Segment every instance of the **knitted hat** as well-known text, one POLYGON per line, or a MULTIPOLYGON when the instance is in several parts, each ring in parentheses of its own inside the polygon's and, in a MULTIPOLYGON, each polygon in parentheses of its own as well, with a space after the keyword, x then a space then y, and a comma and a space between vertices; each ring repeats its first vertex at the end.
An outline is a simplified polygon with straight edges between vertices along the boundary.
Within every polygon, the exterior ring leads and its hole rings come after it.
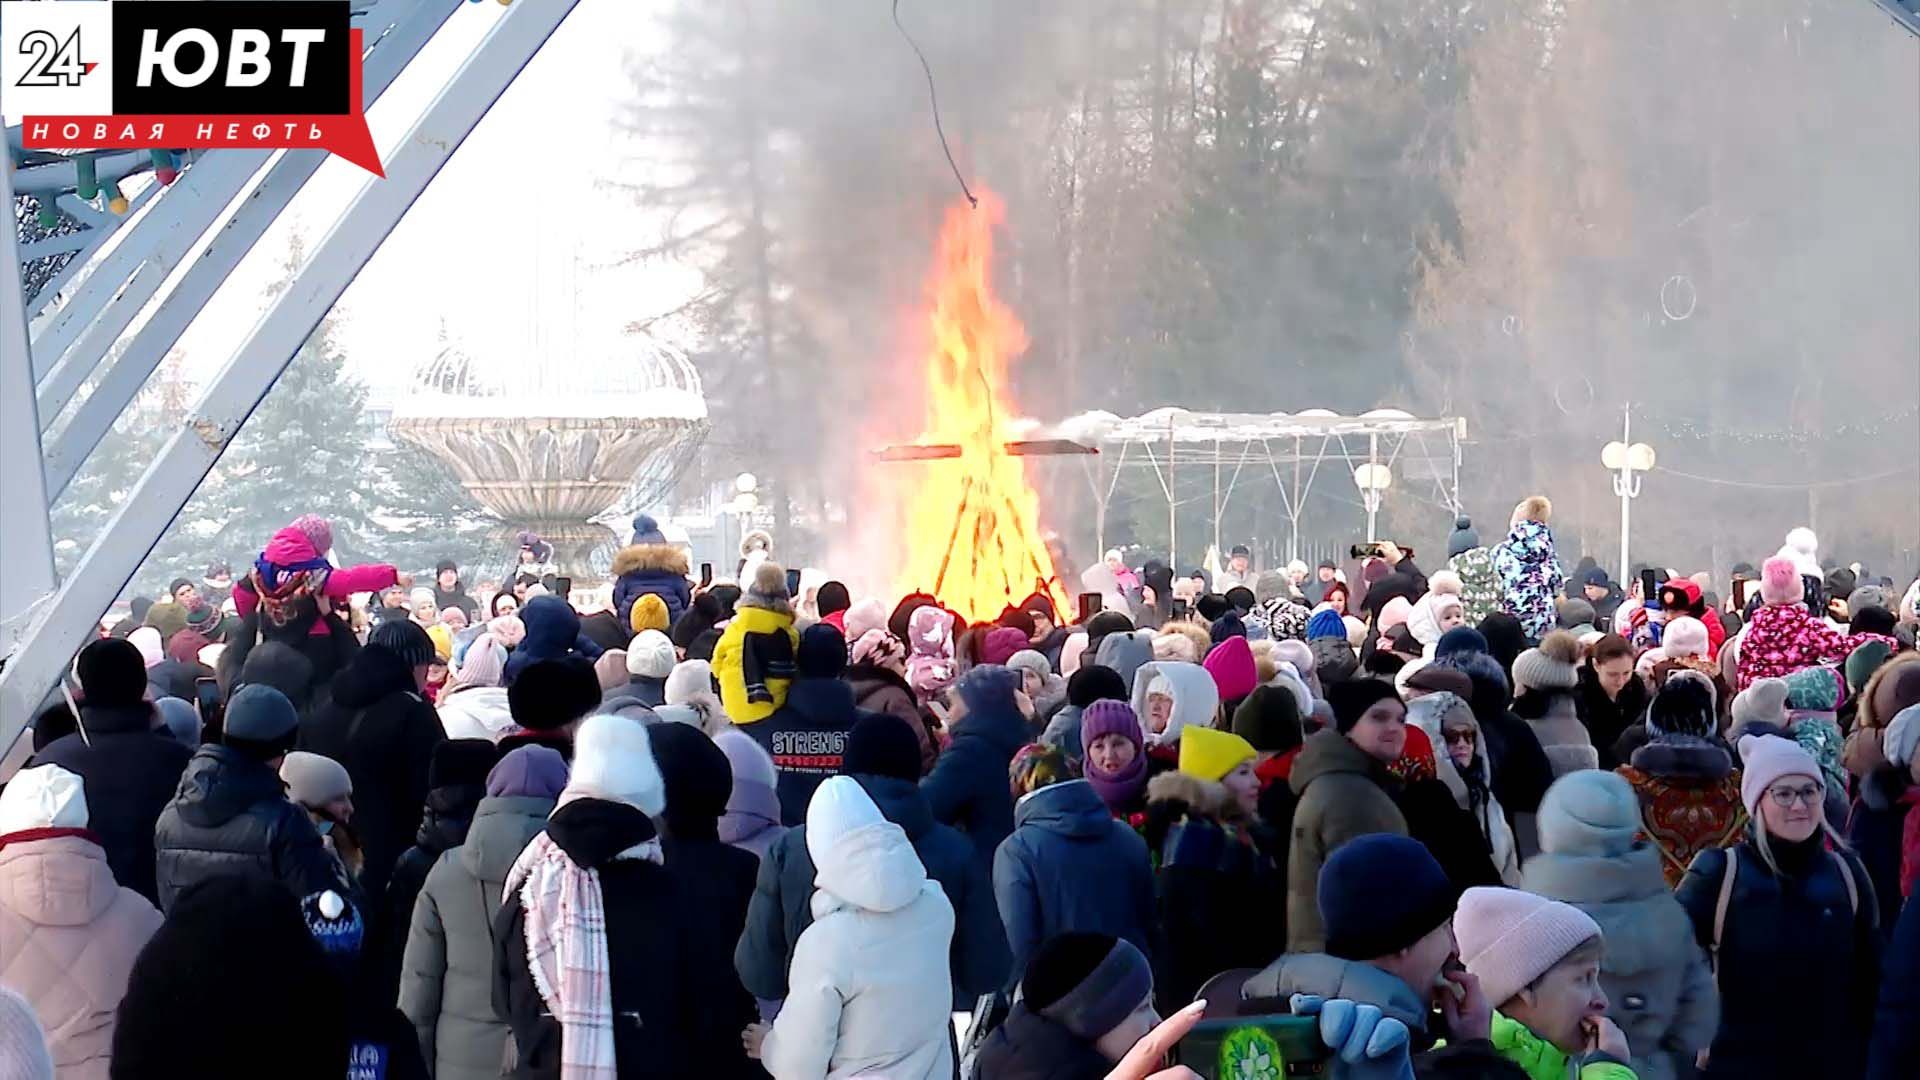
POLYGON ((630 543, 634 545, 666 543, 666 539, 656 520, 646 513, 639 513, 632 520, 632 535, 630 543))
POLYGON ((144 670, 156 666, 165 659, 163 637, 157 629, 150 627, 141 627, 132 631, 126 639, 127 643, 133 646, 140 656, 144 670))
POLYGON ((1273 651, 1276 660, 1292 664, 1298 674, 1304 678, 1311 675, 1315 671, 1316 664, 1312 649, 1303 640, 1293 639, 1276 641, 1273 651))
POLYGON ((1023 608, 1008 604, 994 621, 1000 626, 1015 629, 1022 633, 1024 639, 1030 639, 1036 629, 1035 616, 1023 608))
POLYGON ((1412 614, 1412 602, 1403 596, 1394 596, 1381 606, 1375 625, 1378 632, 1384 634, 1397 626, 1404 625, 1412 614))
POLYGON ((1753 681, 1747 688, 1736 695, 1731 704, 1732 728, 1738 730, 1754 723, 1765 723, 1784 728, 1787 724, 1786 707, 1789 688, 1785 680, 1777 678, 1761 678, 1753 681))
MULTIPOLYGON (((1525 691, 1572 690, 1579 685, 1578 668, 1580 649, 1577 639, 1567 632, 1556 630, 1548 634, 1537 647, 1523 651, 1513 661, 1511 674, 1515 694, 1525 691)), ((1704 636, 1704 627, 1699 628, 1704 636)))
POLYGON ((568 782, 568 766, 559 752, 551 747, 536 745, 522 745, 507 753, 487 774, 485 791, 488 797, 527 797, 556 799, 568 782))
POLYGON ((712 739, 728 760, 736 792, 744 785, 757 785, 766 789, 770 796, 777 785, 778 774, 771 756, 752 737, 737 727, 731 725, 712 739))
POLYGON ((1572 598, 1560 602, 1558 610, 1557 622, 1560 628, 1571 630, 1575 627, 1585 626, 1592 627, 1598 615, 1592 603, 1582 598, 1572 598))
POLYGON ((222 622, 223 616, 219 608, 205 603, 201 603, 189 609, 187 615, 187 629, 194 630, 204 635, 211 636, 222 622))
POLYGON ((1340 615, 1331 608, 1323 608, 1312 616, 1307 625, 1306 638, 1309 642, 1321 638, 1346 638, 1346 629, 1340 615))
POLYGON ((671 673, 678 659, 671 639, 659 630, 650 629, 642 631, 632 639, 625 654, 625 672, 632 676, 664 679, 671 673))
MULTIPOLYGON (((1892 636, 1896 631, 1898 619, 1887 606, 1878 604, 1851 604, 1848 631, 1853 634, 1871 633, 1892 636)), ((1855 591, 1855 597, 1871 590, 1863 588, 1855 591)))
POLYGON ((1713 688, 1706 679, 1690 669, 1673 672, 1656 692, 1649 706, 1645 722, 1650 738, 1666 735, 1706 738, 1714 731, 1716 724, 1713 688))
POLYGON ((879 666, 897 665, 905 660, 907 654, 905 645, 882 625, 865 630, 856 637, 850 637, 849 663, 879 666))
POLYGON ((290 527, 298 531, 307 538, 317 556, 324 557, 329 553, 332 547, 333 538, 330 521, 317 514, 307 513, 297 517, 290 523, 290 527))
POLYGON ((76 661, 76 672, 84 700, 88 704, 112 707, 131 706, 143 701, 146 690, 146 664, 138 647, 127 640, 108 638, 93 641, 81 650, 76 661))
POLYGON ((1740 738, 1738 744, 1741 760, 1741 797, 1750 817, 1759 818, 1758 804, 1768 788, 1784 776, 1805 776, 1824 787, 1821 769, 1813 757, 1795 742, 1775 735, 1749 735, 1740 738))
POLYGON ((1014 654, 1026 648, 1028 643, 1027 636, 1017 629, 1008 627, 998 627, 987 632, 980 646, 979 663, 1005 665, 1014 654))
POLYGON ((1325 930, 1326 952, 1343 960, 1365 961, 1388 956, 1411 946, 1452 918, 1457 893, 1433 855, 1420 842, 1393 834, 1378 833, 1360 836, 1335 849, 1323 865, 1316 886, 1316 899, 1325 930))
POLYGON ((367 646, 383 648, 399 657, 410 668, 428 666, 436 656, 435 647, 426 630, 409 619, 389 619, 375 625, 368 635, 367 646))
POLYGON ((1690 616, 1681 616, 1668 621, 1661 635, 1661 646, 1669 658, 1706 658, 1709 650, 1709 637, 1707 628, 1703 622, 1690 616))
POLYGON ((353 789, 351 777, 339 762, 327 756, 304 751, 291 751, 285 757, 278 773, 290 800, 305 807, 316 808, 334 800, 351 796, 353 789))
POLYGON ((1052 669, 1044 654, 1030 648, 1024 648, 1011 655, 1004 663, 1011 670, 1022 673, 1032 672, 1043 681, 1052 675, 1052 669))
POLYGON ((1630 783, 1615 773, 1594 769, 1569 772, 1553 783, 1538 806, 1537 821, 1541 850, 1550 853, 1618 857, 1631 849, 1642 826, 1641 809, 1630 783))
POLYGON ((1484 635, 1477 629, 1467 626, 1459 626, 1443 633, 1435 646, 1435 660, 1454 654, 1471 652, 1486 654, 1489 650, 1489 645, 1484 635))
POLYGON ((1344 735, 1351 731, 1365 712, 1376 703, 1385 700, 1399 700, 1399 696, 1391 684, 1376 678, 1362 678, 1336 684, 1327 689, 1327 699, 1332 707, 1337 730, 1344 735))
POLYGON ((1469 516, 1461 515, 1456 520, 1453 531, 1449 534, 1446 547, 1449 558, 1481 546, 1480 540, 1469 516))
POLYGON ((628 654, 625 650, 616 648, 607 650, 592 662, 599 689, 604 697, 627 686, 629 682, 628 665, 628 654))
POLYGON ((1453 923, 1462 962, 1480 983, 1487 1001, 1498 1008, 1554 967, 1574 949, 1602 934, 1593 918, 1574 906, 1516 889, 1472 886, 1461 895, 1453 923))
POLYGON ((1427 664, 1413 671, 1404 682, 1405 689, 1427 693, 1449 692, 1464 700, 1471 700, 1473 688, 1472 679, 1465 673, 1455 668, 1433 664, 1427 664))
POLYGON ((1068 930, 1048 938, 1031 957, 1021 984, 1021 994, 1028 1008, 1066 1029, 1077 1039, 1089 1044, 1115 1029, 1154 995, 1151 965, 1140 950, 1127 941, 1103 934, 1068 930))
POLYGON ((633 603, 629 612, 629 629, 638 632, 650 630, 665 632, 671 624, 669 611, 663 599, 656 593, 642 593, 633 603))
POLYGON ((1233 701, 1250 694, 1258 682, 1256 668, 1249 643, 1243 635, 1228 638, 1215 645, 1202 665, 1214 679, 1222 701, 1233 701))
POLYGON ((1099 700, 1128 701, 1129 689, 1125 681, 1114 669, 1099 664, 1088 664, 1076 671, 1067 679, 1066 690, 1068 704, 1084 709, 1099 700))
POLYGON ((1184 729, 1179 744, 1178 768, 1180 772, 1208 781, 1218 781, 1242 763, 1254 760, 1257 756, 1256 750, 1246 739, 1235 733, 1189 725, 1184 729))
POLYGON ((1787 689, 1786 707, 1790 710, 1832 712, 1838 709, 1844 697, 1844 681, 1840 672, 1832 668, 1817 665, 1789 673, 1784 679, 1787 689))
POLYGON ((163 732, 190 749, 197 749, 201 741, 201 719, 195 706, 180 698, 168 696, 155 700, 154 706, 162 725, 157 731, 163 732))
POLYGON ((1804 587, 1793 560, 1776 555, 1763 563, 1760 592, 1764 602, 1773 605, 1796 604, 1804 599, 1804 587))
MULTIPOLYGON (((1890 764, 1900 767, 1909 767, 1920 747, 1920 704, 1903 709, 1888 725, 1882 737, 1882 751, 1890 764)), ((0 796, 0 806, 4 806, 4 796, 0 796)))
POLYGON ((735 606, 756 607, 791 614, 791 595, 787 587, 785 569, 770 560, 763 560, 755 569, 751 580, 744 582, 744 589, 735 606))
POLYGON ((1026 744, 1017 749, 1009 765, 1008 773, 1011 794, 1017 800, 1026 795, 1057 783, 1076 778, 1061 750, 1047 744, 1035 742, 1026 744))
POLYGON ((663 781, 666 804, 664 814, 668 834, 687 840, 712 840, 732 790, 732 771, 726 756, 703 731, 690 725, 669 723, 651 727, 647 734, 663 781))
POLYGON ((225 716, 223 740, 230 745, 255 751, 259 760, 268 760, 291 748, 299 721, 295 708, 286 696, 270 686, 255 684, 241 687, 228 701, 225 716))
POLYGON ((86 828, 90 821, 82 777, 58 765, 47 764, 21 770, 0 791, 0 836, 37 828, 86 828))
POLYGON ((1094 741, 1109 734, 1121 734, 1134 743, 1137 750, 1143 747, 1144 733, 1137 715, 1127 702, 1115 699, 1099 699, 1084 707, 1081 714, 1080 739, 1082 748, 1091 746, 1094 741))
POLYGON ((0 1075, 12 1080, 55 1080, 55 1071, 45 1034, 30 1003, 15 991, 0 986, 0 1075))
POLYGON ((499 754, 494 742, 481 738, 446 739, 436 745, 430 756, 428 770, 428 785, 430 789, 449 788, 483 788, 492 769, 499 759, 499 754))
POLYGON ((510 715, 515 722, 532 731, 554 731, 592 712, 602 701, 600 685, 591 663, 578 655, 537 661, 527 666, 507 689, 510 715))
POLYGON ((303 897, 300 907, 302 918, 324 953, 336 957, 358 956, 365 936, 364 924, 356 908, 331 889, 303 897))
POLYGON ((187 622, 187 611, 183 606, 170 600, 158 601, 150 607, 143 621, 143 625, 158 630, 163 643, 176 633, 186 628, 187 622))
POLYGON ((848 651, 845 639, 838 629, 827 623, 816 623, 801 633, 795 659, 796 672, 799 676, 814 678, 837 678, 846 667, 848 651))
POLYGON ((843 616, 842 623, 848 640, 857 644, 863 635, 874 629, 887 630, 887 611, 877 598, 867 597, 851 605, 843 616))
POLYGON ((666 678, 664 689, 664 701, 668 704, 689 704, 711 699, 717 703, 710 661, 689 659, 673 666, 666 678))
POLYGON ((1301 745, 1303 740, 1300 706, 1296 697, 1290 690, 1275 686, 1259 686, 1233 711, 1232 732, 1244 739, 1255 749, 1262 752, 1285 752, 1301 745))
POLYGON ((575 734, 571 774, 561 799, 590 797, 629 805, 652 817, 661 814, 665 808, 665 787, 651 750, 647 726, 624 717, 597 715, 582 720, 575 734))
POLYGON ((920 780, 922 763, 918 738, 905 720, 889 714, 865 714, 856 721, 848 732, 844 746, 841 769, 843 775, 871 774, 912 782, 920 780))

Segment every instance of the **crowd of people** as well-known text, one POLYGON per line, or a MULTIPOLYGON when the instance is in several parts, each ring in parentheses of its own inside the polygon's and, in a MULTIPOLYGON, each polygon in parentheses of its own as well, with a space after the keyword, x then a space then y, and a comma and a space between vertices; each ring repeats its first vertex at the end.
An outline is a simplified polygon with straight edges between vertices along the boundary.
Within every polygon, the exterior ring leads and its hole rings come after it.
POLYGON ((1057 583, 973 619, 928 594, 866 598, 813 570, 793 589, 764 532, 750 537, 735 577, 695 583, 685 553, 642 514, 605 593, 568 593, 539 537, 524 535, 515 576, 469 590, 451 562, 420 588, 393 565, 334 566, 329 523, 306 515, 268 539, 248 572, 180 580, 80 649, 60 699, 33 720, 31 759, 0 789, 0 1074, 8 1077, 585 1078, 718 1076, 943 1078, 1281 1076, 1324 1059, 1328 1075, 1615 1080, 1920 1077, 1920 813, 1920 589, 1823 561, 1807 529, 1727 581, 1652 566, 1623 583, 1556 552, 1548 500, 1531 496, 1490 545, 1463 516, 1431 573, 1400 545, 1377 543, 1350 562, 1255 571, 1244 548, 1215 576, 1114 553, 1079 575, 1079 610, 1062 611, 1057 583))

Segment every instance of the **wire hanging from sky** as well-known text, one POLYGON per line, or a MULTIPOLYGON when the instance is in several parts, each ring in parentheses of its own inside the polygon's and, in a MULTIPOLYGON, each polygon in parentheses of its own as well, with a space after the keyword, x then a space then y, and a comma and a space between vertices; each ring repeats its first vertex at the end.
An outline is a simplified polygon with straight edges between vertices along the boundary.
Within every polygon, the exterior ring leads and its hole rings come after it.
POLYGON ((1772 490, 1798 490, 1844 486, 1882 480, 1912 472, 1920 468, 1920 463, 1903 466, 1872 475, 1795 483, 1787 483, 1752 481, 1706 476, 1658 466, 1652 471, 1694 481, 1737 487, 1772 490))
POLYGON ((897 28, 917 57, 922 68, 928 85, 933 121, 940 144, 947 161, 964 195, 972 207, 977 209, 979 201, 969 188, 956 163, 948 145, 941 122, 934 77, 925 55, 901 22, 899 15, 900 0, 892 0, 892 18, 897 28))

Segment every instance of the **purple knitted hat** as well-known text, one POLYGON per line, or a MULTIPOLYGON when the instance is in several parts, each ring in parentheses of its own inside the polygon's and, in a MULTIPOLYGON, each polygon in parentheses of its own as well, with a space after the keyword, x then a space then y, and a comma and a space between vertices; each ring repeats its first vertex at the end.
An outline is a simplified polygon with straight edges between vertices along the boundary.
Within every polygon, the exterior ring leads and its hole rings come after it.
POLYGON ((1127 702, 1103 699, 1087 705, 1083 710, 1081 720, 1081 744, 1083 748, 1090 746, 1101 737, 1110 734, 1122 734, 1140 748, 1144 745, 1143 729, 1132 707, 1127 702))

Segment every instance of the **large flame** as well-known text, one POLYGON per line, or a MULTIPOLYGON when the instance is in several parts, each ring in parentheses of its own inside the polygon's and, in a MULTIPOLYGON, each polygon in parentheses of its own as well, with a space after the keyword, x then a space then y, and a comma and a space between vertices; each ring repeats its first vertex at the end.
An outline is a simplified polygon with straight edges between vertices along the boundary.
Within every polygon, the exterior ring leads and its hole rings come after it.
POLYGON ((895 583, 901 591, 934 591, 944 604, 972 620, 989 620, 1038 589, 1049 593, 1062 610, 1067 602, 1039 528, 1038 497, 1025 476, 1023 459, 1005 452, 1013 413, 1003 395, 1009 361, 1023 352, 1029 343, 1019 318, 994 296, 991 286, 992 229, 1004 219, 1000 202, 987 194, 977 210, 962 204, 949 209, 943 225, 930 284, 930 348, 926 363, 926 420, 920 443, 958 445, 959 457, 895 466, 913 486, 905 525, 906 563, 895 583))

